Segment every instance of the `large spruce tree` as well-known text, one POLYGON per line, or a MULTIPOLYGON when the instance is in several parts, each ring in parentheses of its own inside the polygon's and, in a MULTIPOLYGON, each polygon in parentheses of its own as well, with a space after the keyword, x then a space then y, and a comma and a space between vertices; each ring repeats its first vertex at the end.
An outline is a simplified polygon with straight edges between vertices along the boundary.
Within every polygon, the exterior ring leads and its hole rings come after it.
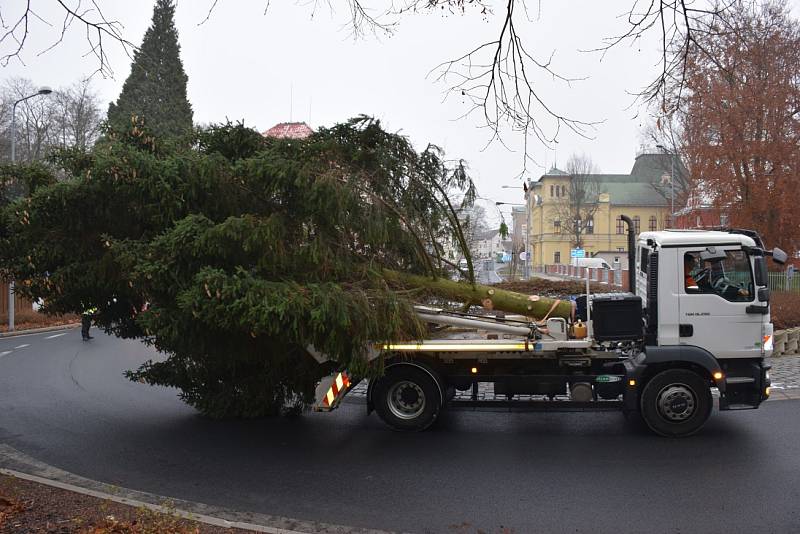
POLYGON ((62 313, 97 307, 97 324, 120 337, 144 339, 165 355, 129 374, 132 379, 180 388, 182 398, 208 416, 256 416, 278 412, 287 404, 309 402, 316 381, 332 368, 318 365, 306 349, 313 346, 356 374, 381 371, 365 365, 365 350, 370 343, 423 338, 426 334, 412 307, 432 297, 540 316, 549 312, 568 315, 572 307, 527 296, 448 280, 441 245, 455 235, 465 250, 458 214, 470 206, 475 192, 461 161, 448 162, 435 146, 417 153, 406 138, 384 131, 376 120, 361 118, 318 131, 306 140, 269 139, 240 125, 221 125, 200 132, 194 143, 161 143, 139 122, 124 132, 110 131, 91 153, 64 152, 61 159, 68 178, 58 181, 35 175, 35 192, 0 211, 0 275, 13 276, 22 295, 45 300, 45 311, 62 313))
POLYGON ((130 127, 132 116, 143 118, 150 131, 161 137, 172 137, 188 134, 193 126, 193 117, 191 105, 188 100, 186 91, 187 79, 180 57, 180 47, 174 21, 175 4, 173 0, 157 0, 154 9, 152 23, 146 32, 141 47, 135 51, 130 74, 125 82, 121 93, 116 103, 110 103, 108 114, 109 124, 116 129, 125 129, 130 127))

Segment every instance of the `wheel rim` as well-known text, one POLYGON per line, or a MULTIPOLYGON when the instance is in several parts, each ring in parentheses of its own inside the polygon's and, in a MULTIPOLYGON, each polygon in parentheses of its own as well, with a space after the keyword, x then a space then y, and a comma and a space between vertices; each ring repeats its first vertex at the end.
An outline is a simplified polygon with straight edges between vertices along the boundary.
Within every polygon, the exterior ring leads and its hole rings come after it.
POLYGON ((416 418, 424 411, 426 403, 425 394, 421 387, 416 383, 409 381, 401 381, 392 385, 387 393, 388 407, 392 414, 401 419, 407 420, 416 418))
POLYGON ((670 422, 677 423, 685 421, 691 417, 694 413, 696 408, 697 402, 694 391, 688 386, 684 384, 671 384, 661 389, 657 397, 657 403, 659 414, 666 420, 670 422))

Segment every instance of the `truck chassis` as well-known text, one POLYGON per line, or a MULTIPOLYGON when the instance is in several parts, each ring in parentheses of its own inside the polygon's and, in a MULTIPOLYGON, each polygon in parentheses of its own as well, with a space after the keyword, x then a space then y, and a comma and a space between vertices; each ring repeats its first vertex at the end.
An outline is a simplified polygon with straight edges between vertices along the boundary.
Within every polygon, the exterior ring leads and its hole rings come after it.
MULTIPOLYGON (((664 436, 687 436, 699 431, 711 413, 713 405, 711 387, 720 389, 720 410, 755 408, 769 395, 769 368, 759 359, 723 363, 690 350, 680 354, 651 347, 642 352, 636 343, 598 343, 591 339, 558 339, 547 334, 548 329, 519 317, 485 317, 421 308, 417 311, 422 319, 432 324, 457 328, 446 338, 375 346, 370 353, 370 359, 383 359, 384 375, 368 383, 367 412, 375 411, 390 426, 398 430, 419 431, 430 427, 445 408, 500 408, 518 411, 620 410, 628 418, 641 418, 652 431, 664 436), (494 383, 495 400, 481 399, 478 393, 478 383, 494 383), (456 391, 472 392, 467 399, 456 397, 456 391)), ((319 384, 316 411, 334 410, 360 379, 347 376, 347 387, 335 387, 335 376, 319 384)))

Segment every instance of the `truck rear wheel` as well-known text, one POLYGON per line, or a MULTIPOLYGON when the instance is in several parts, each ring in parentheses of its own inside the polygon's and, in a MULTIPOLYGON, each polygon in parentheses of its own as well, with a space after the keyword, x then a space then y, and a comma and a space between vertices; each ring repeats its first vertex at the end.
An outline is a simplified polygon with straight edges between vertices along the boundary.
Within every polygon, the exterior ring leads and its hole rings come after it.
POLYGON ((648 427, 657 434, 668 437, 681 437, 688 436, 698 431, 704 425, 711 413, 713 403, 709 383, 697 373, 686 369, 670 369, 657 374, 646 385, 641 397, 641 415, 648 427))
POLYGON ((372 396, 375 409, 383 421, 396 430, 411 431, 422 431, 432 425, 438 417, 441 407, 441 393, 435 379, 424 369, 410 365, 399 365, 386 368, 386 374, 377 381, 372 396))

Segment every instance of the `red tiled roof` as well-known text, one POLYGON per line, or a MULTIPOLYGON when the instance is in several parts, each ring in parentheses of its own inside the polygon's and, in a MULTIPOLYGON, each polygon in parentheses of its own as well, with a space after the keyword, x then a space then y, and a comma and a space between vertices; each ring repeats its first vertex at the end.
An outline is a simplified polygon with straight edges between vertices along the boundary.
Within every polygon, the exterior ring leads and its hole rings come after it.
POLYGON ((285 123, 279 123, 261 134, 266 137, 280 138, 303 139, 309 137, 314 131, 304 122, 287 122, 285 123))

